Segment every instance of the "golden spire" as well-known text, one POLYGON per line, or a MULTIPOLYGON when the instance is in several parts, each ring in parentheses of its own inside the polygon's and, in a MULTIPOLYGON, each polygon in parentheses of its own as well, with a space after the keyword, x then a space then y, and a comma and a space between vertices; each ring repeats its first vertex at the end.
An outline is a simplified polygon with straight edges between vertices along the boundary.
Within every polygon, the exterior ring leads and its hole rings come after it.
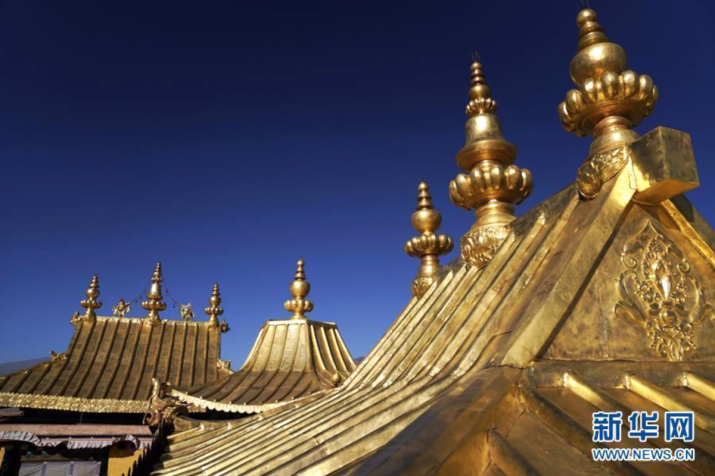
POLYGON ((461 239, 461 257, 469 264, 478 267, 484 266, 492 257, 508 234, 508 226, 514 219, 514 205, 522 202, 530 193, 533 187, 531 173, 513 164, 518 151, 516 146, 504 139, 499 120, 495 114, 497 107, 496 101, 491 98, 491 91, 487 83, 480 63, 475 61, 471 66, 471 86, 469 92, 470 101, 467 106, 466 143, 456 156, 457 164, 468 174, 459 174, 449 185, 451 201, 461 208, 475 211, 477 221, 461 239))
POLYGON ((152 278, 152 283, 147 296, 148 301, 142 302, 142 307, 149 312, 145 319, 145 324, 150 325, 157 325, 161 320, 159 316, 159 312, 165 310, 167 306, 162 300, 163 299, 161 285, 163 278, 161 263, 159 262, 156 266, 152 278))
POLYGON ((562 127, 578 136, 593 135, 595 139, 591 144, 589 158, 578 171, 577 182, 581 195, 586 198, 592 198, 599 194, 602 185, 622 169, 629 157, 628 145, 639 137, 631 128, 639 124, 644 117, 650 115, 658 98, 658 91, 650 77, 627 69, 627 54, 618 44, 610 42, 597 20, 596 12, 590 9, 582 9, 578 15, 579 39, 577 52, 570 64, 570 77, 579 89, 569 90, 564 101, 558 106, 562 127))
POLYGON ((95 321, 97 316, 95 310, 101 308, 102 303, 96 300, 100 294, 98 279, 98 275, 94 275, 91 280, 91 282, 86 292, 87 299, 80 302, 80 305, 86 310, 82 318, 88 321, 95 321))
POLYGON ((435 276, 439 268, 439 256, 449 253, 453 248, 453 240, 447 235, 434 235, 441 224, 442 217, 440 213, 434 209, 429 191, 429 185, 423 181, 418 185, 418 202, 417 209, 411 216, 412 225, 421 235, 406 242, 405 251, 409 256, 421 259, 421 265, 412 284, 412 294, 417 297, 421 296, 435 280, 435 276))
POLYGON ((219 322, 218 317, 224 313, 223 309, 219 307, 222 301, 220 293, 219 284, 215 282, 209 301, 210 306, 205 309, 205 312, 209 317, 208 323, 212 325, 217 327, 220 325, 219 322))
POLYGON ((297 261, 297 269, 294 280, 290 285, 289 290, 294 299, 286 301, 284 305, 285 309, 294 313, 291 317, 291 319, 306 319, 305 312, 309 312, 313 310, 314 306, 312 302, 303 298, 307 297, 310 291, 310 285, 306 280, 304 269, 304 262, 302 258, 297 261))

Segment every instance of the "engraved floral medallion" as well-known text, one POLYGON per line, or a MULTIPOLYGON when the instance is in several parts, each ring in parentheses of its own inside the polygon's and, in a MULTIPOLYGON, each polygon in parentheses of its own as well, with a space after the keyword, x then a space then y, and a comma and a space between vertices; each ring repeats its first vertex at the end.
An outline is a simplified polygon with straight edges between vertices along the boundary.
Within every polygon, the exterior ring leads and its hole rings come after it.
POLYGON ((696 278, 691 273, 691 266, 680 250, 648 221, 644 229, 624 245, 621 255, 621 260, 626 269, 620 276, 617 287, 621 300, 615 305, 615 315, 620 318, 627 316, 645 329, 650 340, 650 347, 662 357, 672 361, 681 361, 696 348, 694 330, 706 319, 715 317, 712 306, 705 301, 704 290, 696 278))

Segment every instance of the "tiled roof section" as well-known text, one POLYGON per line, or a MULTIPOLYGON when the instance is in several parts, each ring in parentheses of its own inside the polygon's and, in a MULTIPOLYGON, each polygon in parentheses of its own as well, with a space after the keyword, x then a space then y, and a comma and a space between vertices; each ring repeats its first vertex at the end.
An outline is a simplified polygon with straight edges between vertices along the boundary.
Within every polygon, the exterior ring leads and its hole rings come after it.
POLYGON ((253 413, 265 411, 301 397, 331 388, 346 380, 356 367, 355 363, 335 324, 301 319, 269 320, 262 327, 246 362, 239 371, 212 383, 200 384, 184 389, 173 389, 174 395, 195 406, 230 412, 253 413))
POLYGON ((204 322, 192 322, 164 320, 156 326, 146 325, 143 319, 127 318, 98 317, 95 322, 81 321, 77 324, 67 351, 54 357, 52 361, 0 377, 0 406, 8 406, 94 412, 141 413, 147 411, 153 378, 176 385, 192 385, 210 383, 226 373, 218 369, 221 329, 204 322))
MULTIPOLYGON (((170 437, 168 450, 155 470, 155 475, 272 474, 459 474, 465 470, 479 474, 479 451, 487 447, 500 459, 491 474, 530 474, 523 462, 547 454, 510 458, 509 445, 500 443, 514 436, 507 428, 489 440, 490 428, 511 423, 500 416, 519 417, 519 412, 500 413, 502 403, 513 405, 520 377, 541 358, 556 335, 574 318, 594 315, 593 309, 604 309, 602 319, 611 319, 613 306, 621 299, 615 287, 622 267, 612 268, 612 257, 650 221, 679 247, 691 265, 690 271, 708 297, 715 291, 715 280, 707 280, 715 261, 706 233, 693 233, 697 220, 688 225, 688 207, 667 202, 658 207, 643 207, 631 201, 634 193, 627 168, 604 186, 596 199, 581 201, 572 185, 513 222, 512 231, 490 262, 483 268, 468 267, 459 259, 442 269, 440 277, 419 299, 414 297, 363 362, 340 387, 314 399, 260 416, 209 427, 201 426, 170 437), (611 271, 611 281, 594 292, 588 289, 594 275, 611 271), (593 297, 597 298, 585 315, 574 315, 579 303, 593 297)), ((702 325, 694 340, 704 348, 691 354, 693 373, 713 383, 715 372, 710 364, 695 368, 696 362, 712 361, 709 321, 702 325)), ((620 325, 636 338, 641 355, 649 355, 648 333, 636 323, 612 319, 608 336, 612 339, 625 338, 617 330, 620 325)), ((665 386, 655 374, 677 363, 687 370, 688 362, 673 363, 656 356, 641 364, 652 367, 652 373, 640 368, 632 370, 652 385, 665 386)), ((610 361, 584 352, 583 360, 594 359, 593 366, 606 369, 610 361)), ((548 435, 524 425, 521 437, 548 435)), ((711 414, 707 400, 697 402, 705 414, 711 414)), ((683 402, 693 394, 684 391, 683 402)))

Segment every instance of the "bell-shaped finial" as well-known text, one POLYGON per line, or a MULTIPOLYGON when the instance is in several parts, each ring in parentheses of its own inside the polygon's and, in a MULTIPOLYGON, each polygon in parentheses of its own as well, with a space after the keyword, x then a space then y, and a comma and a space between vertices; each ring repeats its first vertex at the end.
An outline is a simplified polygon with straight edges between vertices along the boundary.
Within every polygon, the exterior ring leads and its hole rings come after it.
POLYGON ((149 291, 147 294, 147 301, 142 302, 142 307, 149 312, 145 319, 145 324, 152 325, 158 324, 161 320, 158 313, 165 310, 167 306, 162 300, 163 300, 161 283, 163 282, 163 276, 161 264, 159 261, 155 268, 153 275, 151 279, 152 283, 149 291))
POLYGON ((290 293, 294 298, 285 302, 284 306, 289 312, 293 312, 292 319, 305 319, 306 317, 304 313, 312 311, 314 306, 312 302, 306 299, 310 291, 310 285, 306 279, 304 271, 304 261, 302 258, 297 261, 297 270, 295 274, 294 281, 290 284, 289 289, 290 293))
POLYGON ((95 321, 97 316, 95 310, 101 308, 102 303, 97 300, 100 294, 98 279, 98 275, 94 275, 91 280, 91 282, 86 292, 87 299, 80 302, 80 305, 85 308, 85 312, 82 318, 88 321, 95 321))
POLYGON ((205 309, 205 313, 209 316, 209 324, 217 327, 220 326, 218 317, 222 315, 225 311, 220 307, 219 307, 222 301, 220 293, 219 284, 215 282, 209 301, 210 306, 205 309))
POLYGON ((610 41, 597 19, 596 12, 587 8, 580 11, 577 17, 577 25, 579 29, 577 52, 570 64, 570 75, 577 88, 567 92, 565 100, 559 105, 559 115, 564 129, 580 137, 593 135, 594 139, 590 147, 588 160, 580 168, 577 175, 577 185, 582 198, 593 198, 598 195, 603 184, 618 173, 628 161, 627 146, 637 139, 639 135, 631 129, 638 125, 643 118, 651 114, 658 98, 658 91, 649 75, 640 75, 627 69, 627 54, 622 47, 610 41))
POLYGON ((434 208, 429 191, 429 185, 423 181, 418 186, 418 202, 417 209, 411 216, 412 225, 421 235, 413 238, 405 244, 405 251, 409 256, 421 258, 421 265, 412 284, 412 294, 417 297, 421 296, 435 280, 435 276, 439 268, 439 256, 449 253, 453 248, 453 241, 448 235, 434 235, 441 224, 441 214, 434 208))
POLYGON ((482 267, 490 260, 508 234, 508 226, 514 219, 514 205, 520 203, 530 194, 533 187, 531 173, 514 165, 518 148, 504 138, 500 122, 495 113, 497 105, 487 84, 481 62, 475 61, 471 64, 470 100, 466 109, 468 119, 466 125, 466 144, 458 153, 456 158, 458 166, 466 172, 457 176, 449 185, 451 201, 461 208, 475 211, 477 220, 461 240, 461 257, 471 266, 482 267))

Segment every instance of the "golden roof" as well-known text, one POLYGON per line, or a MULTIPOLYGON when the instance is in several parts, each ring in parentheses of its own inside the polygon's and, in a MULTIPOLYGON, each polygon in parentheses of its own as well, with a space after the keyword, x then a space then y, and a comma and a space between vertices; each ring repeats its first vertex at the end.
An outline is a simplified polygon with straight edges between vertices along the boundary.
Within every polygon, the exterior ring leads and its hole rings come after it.
MULTIPOLYGON (((353 465, 358 473, 455 474, 451 465, 486 438, 495 421, 493 410, 543 363, 562 363, 566 370, 585 377, 593 376, 596 366, 607 376, 613 367, 659 384, 658 373, 688 371, 715 382, 715 326, 707 309, 695 305, 702 290, 702 304, 715 302, 715 234, 682 196, 654 208, 633 203, 630 170, 625 168, 592 202, 580 199, 573 184, 513 222, 510 235, 485 268, 468 267, 460 258, 442 269, 441 278, 420 298, 413 298, 381 340, 342 386, 313 401, 265 416, 260 422, 251 419, 191 429, 169 437, 168 453, 155 472, 162 475, 294 473, 305 470, 324 475, 353 465), (623 298, 616 287, 619 276, 629 271, 622 254, 645 234, 657 243, 669 240, 674 254, 687 261, 688 276, 688 317, 697 323, 691 336, 685 335, 672 346, 682 349, 682 361, 672 362, 660 352, 643 320, 617 317, 615 309, 623 301, 641 299, 630 289, 623 298), (618 361, 633 361, 619 368, 618 361)), ((694 407, 704 422, 715 416, 715 407, 705 403, 694 407)), ((675 388, 666 390, 676 404, 687 404, 689 396, 675 388)), ((594 384, 621 388, 615 373, 611 380, 594 384)), ((698 427, 698 437, 714 429, 708 425, 698 427)), ((641 256, 627 255, 625 260, 629 265, 641 256)), ((475 459, 487 454, 474 452, 475 459)), ((563 416, 566 428, 572 424, 563 416)))
MULTIPOLYGON (((585 109, 590 119, 605 128, 596 134, 596 152, 589 155, 590 172, 578 175, 576 182, 509 223, 500 245, 478 265, 460 257, 440 270, 434 283, 419 298, 414 296, 372 351, 342 386, 317 397, 254 418, 198 425, 169 437, 166 454, 155 468, 155 475, 274 474, 597 474, 625 472, 713 474, 715 464, 715 233, 680 192, 699 183, 688 134, 660 127, 638 139, 621 118, 633 122, 649 112, 654 91, 646 87, 634 97, 627 81, 623 96, 615 93, 585 109), (695 412, 697 458, 693 463, 598 464, 591 457, 591 416, 596 410, 691 410, 695 412)), ((583 50, 605 43, 591 11, 579 14, 583 50)), ((587 72, 599 79, 608 72, 588 62, 603 58, 595 53, 578 64, 576 79, 583 82, 587 72)), ((656 439, 647 445, 676 448, 679 443, 656 439)))
POLYGON ((219 367, 221 335, 227 328, 211 321, 207 322, 160 320, 156 314, 155 319, 124 317, 124 311, 119 312, 120 317, 98 317, 93 311, 102 305, 96 299, 99 295, 98 277, 94 276, 87 292, 88 299, 80 303, 88 311, 82 316, 76 314, 73 320, 75 329, 67 350, 63 353, 51 352, 52 360, 0 377, 0 406, 11 406, 55 410, 110 413, 145 413, 149 407, 153 379, 172 384, 188 386, 210 383, 230 372, 219 367))
POLYGON ((240 370, 216 381, 172 390, 171 394, 196 407, 232 412, 257 413, 281 406, 300 398, 333 388, 345 381, 356 367, 355 363, 335 324, 308 320, 303 313, 313 310, 313 303, 305 299, 311 289, 304 272, 304 261, 300 259, 295 279, 289 287, 293 298, 285 303, 285 309, 294 314, 288 320, 269 320, 263 325, 246 361, 240 370))

